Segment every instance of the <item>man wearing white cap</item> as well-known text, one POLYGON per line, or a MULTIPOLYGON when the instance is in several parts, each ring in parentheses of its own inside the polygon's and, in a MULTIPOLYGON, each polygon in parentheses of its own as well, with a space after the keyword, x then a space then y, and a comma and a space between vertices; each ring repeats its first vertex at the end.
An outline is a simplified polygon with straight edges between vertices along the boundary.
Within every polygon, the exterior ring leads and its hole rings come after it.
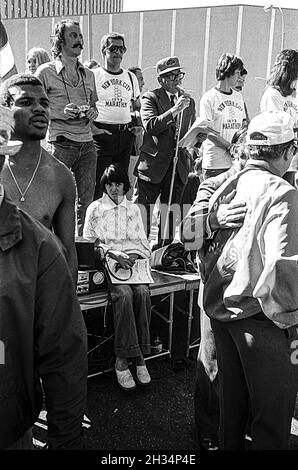
POLYGON ((248 128, 247 147, 250 157, 244 170, 232 177, 223 184, 210 200, 209 211, 213 210, 222 197, 236 190, 234 203, 246 202, 247 212, 242 227, 229 230, 217 230, 200 251, 200 259, 204 266, 204 308, 210 319, 215 338, 219 370, 220 408, 220 448, 226 450, 244 448, 247 421, 250 409, 252 420, 251 424, 252 448, 256 450, 273 449, 287 449, 298 386, 298 367, 293 348, 297 347, 298 329, 298 191, 282 178, 297 150, 289 114, 281 111, 263 113, 253 118, 248 128))
MULTIPOLYGON (((183 71, 177 56, 164 58, 157 62, 156 67, 160 88, 145 93, 141 100, 141 118, 145 130, 139 159, 134 174, 138 177, 134 201, 146 209, 144 224, 147 230, 147 236, 150 233, 152 210, 157 199, 160 195, 161 208, 166 208, 168 204, 173 168, 173 159, 178 139, 183 137, 195 119, 195 104, 193 99, 179 88, 185 74, 183 71)), ((191 166, 191 162, 185 149, 180 149, 179 151, 171 202, 179 205, 191 166)), ((174 237, 174 223, 170 221, 167 236, 168 241, 172 241, 174 237)), ((163 234, 163 224, 160 224, 159 235, 159 244, 163 234)), ((167 212, 161 210, 161 220, 165 223, 163 212, 167 212)))

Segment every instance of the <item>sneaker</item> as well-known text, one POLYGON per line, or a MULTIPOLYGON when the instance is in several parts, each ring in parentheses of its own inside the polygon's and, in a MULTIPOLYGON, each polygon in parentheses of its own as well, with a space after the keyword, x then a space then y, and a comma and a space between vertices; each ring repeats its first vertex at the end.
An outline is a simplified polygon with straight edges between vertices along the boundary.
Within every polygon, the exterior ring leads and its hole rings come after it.
POLYGON ((141 365, 143 366, 136 366, 136 372, 137 378, 140 384, 145 385, 149 384, 151 382, 151 378, 150 376, 147 368, 146 365, 141 365))
POLYGON ((116 374, 117 379, 118 383, 122 389, 127 390, 132 390, 136 388, 136 384, 132 375, 129 369, 123 370, 125 371, 120 371, 115 368, 116 374))

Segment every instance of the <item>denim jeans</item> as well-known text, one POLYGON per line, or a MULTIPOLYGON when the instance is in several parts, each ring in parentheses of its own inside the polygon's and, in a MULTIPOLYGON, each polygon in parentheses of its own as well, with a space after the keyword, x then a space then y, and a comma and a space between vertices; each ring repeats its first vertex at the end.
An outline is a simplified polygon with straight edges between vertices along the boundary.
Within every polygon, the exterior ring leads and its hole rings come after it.
POLYGON ((95 186, 96 170, 97 157, 93 141, 85 142, 66 141, 64 142, 52 142, 52 155, 62 162, 73 172, 77 189, 77 232, 78 236, 82 236, 86 212, 87 208, 93 200, 95 186))
POLYGON ((141 355, 150 354, 151 350, 149 329, 151 317, 151 300, 148 285, 142 284, 137 285, 135 284, 130 285, 126 284, 121 285, 111 284, 109 287, 112 303, 113 317, 115 334, 114 345, 115 353, 116 357, 126 358, 131 357, 136 357, 141 355))
POLYGON ((294 412, 298 383, 298 365, 292 360, 293 342, 297 341, 297 330, 295 326, 285 329, 280 329, 262 313, 235 321, 223 322, 211 318, 211 325, 215 337, 218 365, 219 392, 220 406, 220 449, 225 450, 244 450, 245 434, 249 415, 251 411, 251 426, 252 450, 287 450, 290 436, 291 422, 294 412))

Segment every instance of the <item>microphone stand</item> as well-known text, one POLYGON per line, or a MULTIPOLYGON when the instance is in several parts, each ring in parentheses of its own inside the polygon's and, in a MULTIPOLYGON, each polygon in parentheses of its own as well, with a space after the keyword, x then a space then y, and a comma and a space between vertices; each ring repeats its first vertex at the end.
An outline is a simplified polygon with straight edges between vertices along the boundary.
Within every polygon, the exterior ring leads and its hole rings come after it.
POLYGON ((163 232, 162 240, 162 244, 161 246, 163 247, 165 243, 165 238, 168 228, 169 222, 169 218, 171 207, 173 189, 175 177, 176 169, 178 158, 178 153, 179 149, 178 145, 180 138, 184 108, 183 111, 179 114, 179 118, 177 138, 176 143, 175 152, 173 160, 173 166, 171 178, 170 188, 168 202, 166 217, 165 224, 163 232))

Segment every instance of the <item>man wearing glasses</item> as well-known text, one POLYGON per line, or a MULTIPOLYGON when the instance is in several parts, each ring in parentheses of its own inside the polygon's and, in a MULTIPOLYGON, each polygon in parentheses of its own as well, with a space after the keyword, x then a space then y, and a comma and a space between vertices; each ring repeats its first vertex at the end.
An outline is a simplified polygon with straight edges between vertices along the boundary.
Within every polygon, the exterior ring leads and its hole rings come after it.
MULTIPOLYGON (((174 221, 175 215, 173 210, 168 225, 168 229, 163 238, 164 232, 165 216, 167 212, 173 169, 173 160, 175 153, 177 141, 183 137, 195 119, 195 104, 193 99, 179 88, 185 74, 182 70, 177 56, 162 58, 156 65, 160 88, 145 93, 142 98, 141 115, 142 121, 145 131, 139 160, 135 170, 135 176, 137 176, 137 185, 133 200, 146 209, 144 223, 149 237, 153 207, 159 195, 160 197, 160 208, 161 222, 159 227, 158 242, 157 247, 171 242, 174 237, 175 225, 174 221)), ((191 162, 188 152, 183 148, 179 150, 172 195, 171 199, 172 207, 180 204, 183 192, 191 166, 191 162)))
POLYGON ((93 70, 95 76, 96 88, 98 96, 98 100, 97 105, 98 115, 93 124, 93 136, 98 156, 96 178, 95 199, 101 196, 100 180, 105 168, 114 163, 118 163, 122 165, 127 172, 134 139, 134 134, 130 131, 133 126, 131 119, 131 111, 138 100, 140 93, 138 81, 135 75, 127 70, 121 67, 121 63, 126 50, 124 35, 115 32, 104 35, 101 40, 101 50, 104 61, 104 66, 93 70))

